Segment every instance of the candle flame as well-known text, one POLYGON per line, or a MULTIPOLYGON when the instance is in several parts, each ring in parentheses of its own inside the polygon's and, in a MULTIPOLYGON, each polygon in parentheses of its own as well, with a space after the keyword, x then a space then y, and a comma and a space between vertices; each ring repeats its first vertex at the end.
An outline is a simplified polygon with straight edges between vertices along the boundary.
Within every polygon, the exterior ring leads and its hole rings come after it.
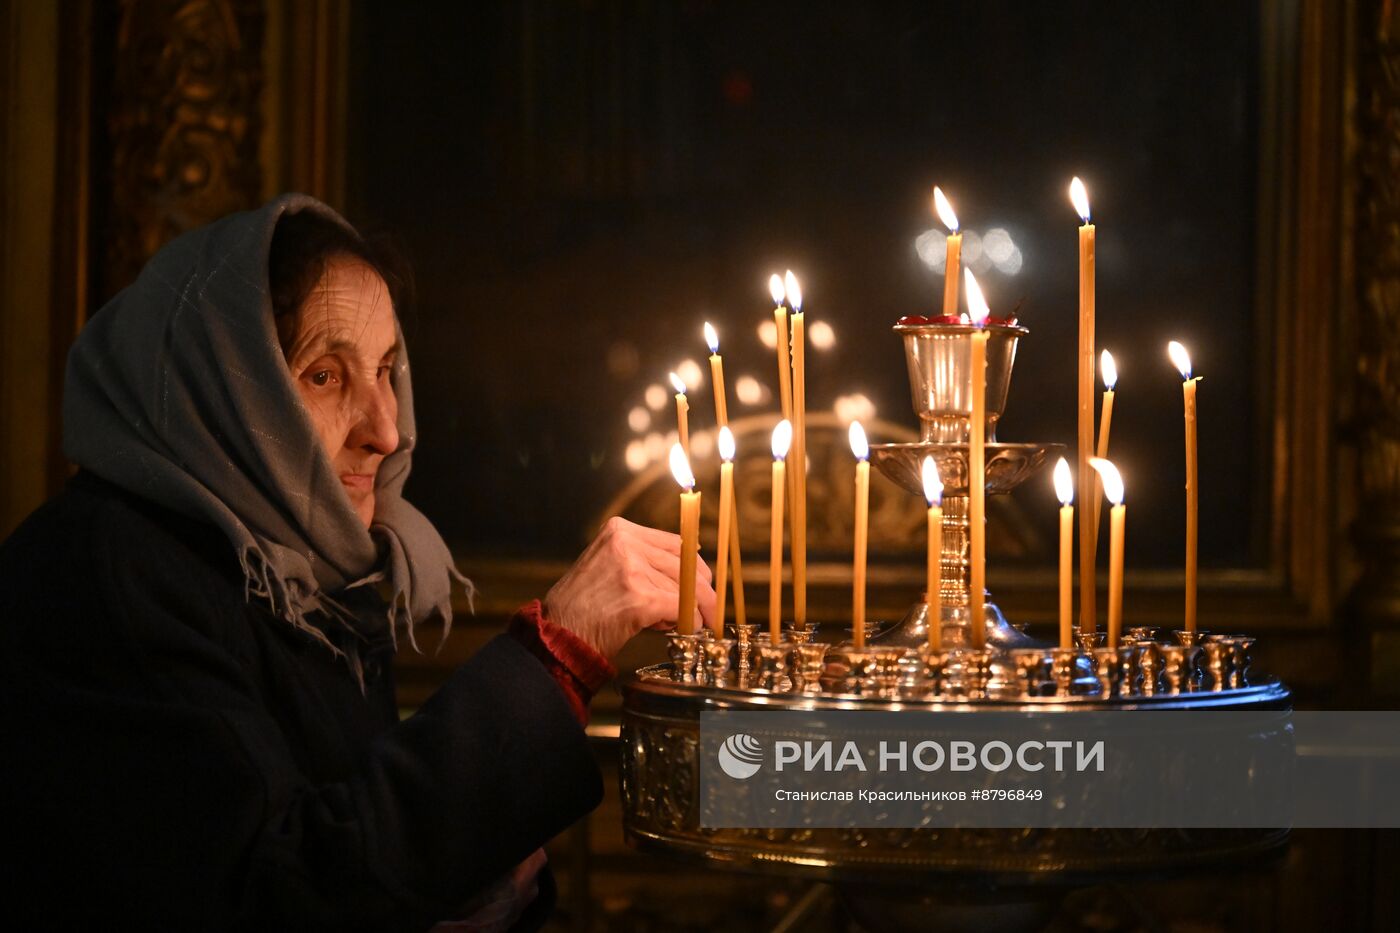
POLYGON ((734 460, 736 451, 734 436, 728 425, 720 428, 718 439, 718 447, 721 459, 726 462, 730 462, 734 460))
POLYGON ((1074 176, 1070 185, 1069 194, 1074 208, 1081 218, 1084 224, 1088 224, 1090 220, 1090 207, 1086 188, 1078 176, 1074 176))
POLYGON ((677 394, 684 395, 687 393, 687 388, 685 383, 676 372, 669 372, 669 379, 677 394))
POLYGON ((780 276, 776 274, 771 275, 769 282, 770 293, 776 306, 780 306, 784 304, 785 298, 785 292, 783 280, 780 276))
POLYGON ((775 460, 784 460, 789 450, 792 438, 792 424, 785 419, 779 422, 772 434, 771 448, 775 460))
POLYGON ((959 229, 959 222, 951 204, 939 187, 935 186, 933 194, 934 208, 940 220, 950 232, 956 234, 959 229))
POLYGON ((803 298, 799 282, 791 270, 787 270, 785 274, 784 286, 787 301, 794 313, 801 313, 803 298))
POLYGON ((924 458, 921 465, 921 478, 924 495, 930 507, 941 504, 944 487, 940 477, 936 462, 930 454, 924 458))
POLYGON ((1074 483, 1069 465, 1065 458, 1060 457, 1054 469, 1053 478, 1055 492, 1062 506, 1068 506, 1073 502, 1074 492, 1074 483))
POLYGON ((848 436, 851 449, 857 460, 867 460, 869 452, 868 440, 865 431, 859 421, 853 421, 848 430, 848 436))
POLYGON ((1106 390, 1110 391, 1114 390, 1118 377, 1115 360, 1110 352, 1106 349, 1101 352, 1100 364, 1102 381, 1106 390))
POLYGON ((1175 340, 1168 343, 1168 353, 1171 360, 1181 374, 1184 380, 1190 380, 1192 376, 1192 365, 1189 353, 1183 345, 1175 340))
POLYGON ((982 291, 970 268, 965 270, 966 295, 971 323, 979 327, 984 326, 991 312, 982 291))
POLYGON ((715 329, 708 321, 703 324, 704 335, 706 342, 712 354, 718 354, 719 350, 719 339, 715 329))
POLYGON ((672 446, 669 457, 671 471, 678 484, 684 489, 689 491, 695 487, 695 479, 689 463, 681 444, 677 442, 672 446))
POLYGON ((1089 460, 1090 465, 1098 472, 1101 478, 1105 497, 1115 506, 1122 504, 1124 496, 1124 485, 1121 475, 1115 465, 1110 460, 1094 457, 1089 460))

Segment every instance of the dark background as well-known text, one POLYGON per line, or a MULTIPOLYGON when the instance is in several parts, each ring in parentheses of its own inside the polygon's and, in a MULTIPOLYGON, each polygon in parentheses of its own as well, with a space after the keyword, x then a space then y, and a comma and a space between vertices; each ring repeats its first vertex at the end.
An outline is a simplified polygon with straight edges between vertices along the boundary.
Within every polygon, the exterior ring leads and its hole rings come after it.
MULTIPOLYGON (((1066 185, 1075 173, 1086 180, 1098 229, 1098 335, 1121 369, 1111 452, 1128 481, 1130 565, 1176 567, 1183 547, 1181 385, 1164 352, 1169 338, 1187 343, 1201 375, 1202 565, 1262 564, 1264 520, 1254 495, 1267 468, 1254 310, 1259 16, 1254 3, 785 2, 749 3, 431 3, 357 6, 351 49, 349 215, 357 224, 398 234, 417 273, 418 301, 405 315, 414 366, 421 440, 409 491, 462 555, 572 556, 608 501, 632 478, 623 453, 637 435, 626 416, 684 358, 704 366, 707 384, 691 393, 695 425, 713 423, 701 321, 720 328, 733 416, 750 411, 735 400, 735 379, 751 373, 774 391, 774 362, 755 330, 770 313, 768 273, 790 267, 803 279, 809 325, 828 321, 837 338, 830 351, 809 350, 809 409, 829 408, 838 396, 861 391, 884 419, 914 427, 900 347, 888 325, 940 303, 943 277, 918 258, 915 238, 937 225, 928 208, 934 183, 950 193, 966 231, 1007 230, 1023 259, 1018 274, 974 264, 995 311, 1016 306, 1032 334, 1022 344, 1001 440, 1074 442, 1077 233, 1066 185)), ((1017 494, 1041 541, 1053 542, 1054 505, 1047 472, 1017 494)), ((673 426, 668 407, 654 419, 663 431, 673 426)))

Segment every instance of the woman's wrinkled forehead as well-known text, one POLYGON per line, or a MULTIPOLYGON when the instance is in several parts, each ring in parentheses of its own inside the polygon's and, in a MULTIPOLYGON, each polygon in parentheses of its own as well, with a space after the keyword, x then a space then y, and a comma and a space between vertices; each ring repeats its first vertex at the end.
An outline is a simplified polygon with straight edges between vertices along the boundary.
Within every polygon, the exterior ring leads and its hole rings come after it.
POLYGON ((341 353, 351 357, 377 361, 397 347, 397 328, 392 300, 386 283, 373 268, 361 260, 350 257, 332 257, 295 314, 278 320, 279 335, 287 362, 309 359, 327 353, 341 353))

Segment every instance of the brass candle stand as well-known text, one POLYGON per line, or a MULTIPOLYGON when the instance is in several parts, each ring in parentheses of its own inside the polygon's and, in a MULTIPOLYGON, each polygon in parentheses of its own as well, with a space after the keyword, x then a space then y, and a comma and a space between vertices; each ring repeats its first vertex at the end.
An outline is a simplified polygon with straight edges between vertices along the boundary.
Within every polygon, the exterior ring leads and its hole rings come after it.
MULTIPOLYGON (((1249 669, 1253 637, 1130 629, 1117 646, 1108 647, 1099 633, 1066 650, 1034 639, 1010 625, 986 593, 969 593, 968 441, 971 325, 903 322, 894 328, 903 343, 921 442, 871 445, 871 463, 911 495, 911 507, 923 508, 920 468, 924 456, 934 456, 945 488, 941 549, 941 649, 930 650, 928 605, 918 600, 893 627, 867 629, 867 645, 856 650, 845 634, 786 630, 776 645, 757 624, 731 629, 722 640, 709 633, 670 636, 669 662, 624 675, 621 738, 624 830, 633 846, 705 862, 844 882, 848 902, 896 914, 909 895, 946 883, 943 896, 953 898, 970 877, 994 882, 1008 905, 1020 894, 1114 873, 1169 870, 1237 861, 1246 854, 1273 850, 1287 838, 1287 830, 1147 831, 956 829, 702 829, 699 824, 699 714, 705 710, 927 710, 975 716, 985 712, 1031 711, 1061 714, 1109 710, 1290 710, 1291 692, 1277 679, 1249 669), (986 602, 986 649, 974 649, 969 633, 971 598, 986 602)), ((1013 322, 991 322, 987 353, 986 489, 990 495, 1006 494, 1034 475, 1063 445, 997 442, 1018 343, 1029 331, 1013 322)), ((1026 893, 1027 917, 1044 907, 1042 896, 1026 893)), ((911 914, 910 928, 925 928, 927 910, 911 914)))

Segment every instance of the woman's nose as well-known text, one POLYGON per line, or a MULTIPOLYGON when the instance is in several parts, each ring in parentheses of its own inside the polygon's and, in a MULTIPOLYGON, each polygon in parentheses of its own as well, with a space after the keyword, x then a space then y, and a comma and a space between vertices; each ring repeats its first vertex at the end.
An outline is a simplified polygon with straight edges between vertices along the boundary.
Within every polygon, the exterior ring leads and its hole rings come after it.
POLYGON ((348 446, 367 448, 386 457, 398 448, 399 437, 396 425, 397 407, 392 388, 384 384, 364 389, 360 412, 360 417, 348 442, 348 446))

